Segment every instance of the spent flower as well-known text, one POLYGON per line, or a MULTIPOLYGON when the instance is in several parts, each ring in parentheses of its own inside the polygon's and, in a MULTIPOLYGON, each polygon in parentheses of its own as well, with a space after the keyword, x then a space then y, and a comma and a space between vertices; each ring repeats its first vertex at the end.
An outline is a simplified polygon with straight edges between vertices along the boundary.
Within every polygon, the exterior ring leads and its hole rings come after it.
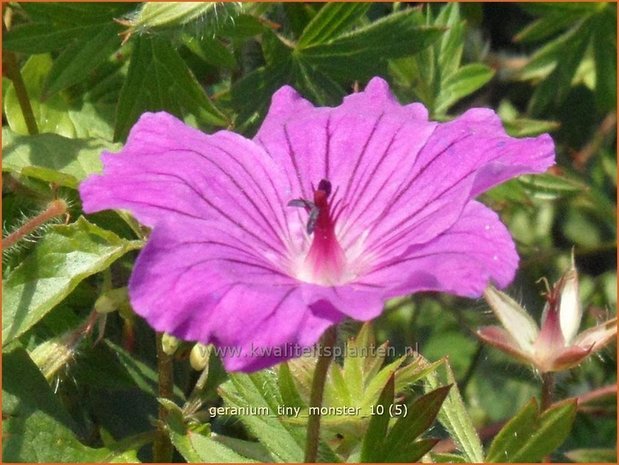
POLYGON ((479 329, 478 334, 484 341, 522 361, 533 366, 542 373, 562 371, 576 366, 589 356, 602 348, 616 337, 617 319, 614 318, 579 333, 582 316, 582 308, 579 297, 578 275, 573 256, 571 266, 546 294, 546 302, 541 319, 540 329, 525 309, 507 295, 489 286, 484 295, 486 300, 503 326, 487 326, 479 329))
POLYGON ((133 308, 155 328, 180 338, 231 349, 221 353, 227 369, 251 371, 275 364, 285 357, 271 354, 268 349, 294 345, 312 346, 326 329, 347 317, 367 321, 379 315, 386 299, 420 291, 441 291, 469 297, 479 297, 490 281, 502 288, 512 281, 519 260, 512 239, 496 214, 473 198, 490 188, 520 174, 543 172, 554 162, 554 145, 549 135, 519 139, 507 136, 497 115, 489 109, 475 108, 447 123, 429 122, 427 110, 420 104, 399 105, 383 79, 373 78, 364 91, 348 96, 339 107, 315 107, 287 85, 276 91, 266 118, 253 140, 226 130, 208 136, 166 113, 145 113, 135 124, 121 153, 103 155, 104 173, 91 176, 79 186, 85 213, 109 209, 127 209, 153 232, 137 260, 128 287, 133 308))

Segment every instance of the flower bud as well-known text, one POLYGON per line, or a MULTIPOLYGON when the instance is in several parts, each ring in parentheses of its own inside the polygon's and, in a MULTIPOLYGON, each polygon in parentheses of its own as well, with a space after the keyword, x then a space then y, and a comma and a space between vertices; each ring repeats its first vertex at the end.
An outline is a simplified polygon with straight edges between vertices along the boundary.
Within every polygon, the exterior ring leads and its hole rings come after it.
POLYGON ((211 351, 211 346, 207 346, 200 343, 196 343, 191 350, 189 358, 191 367, 196 371, 200 371, 204 370, 208 363, 211 351))
POLYGON ((171 356, 175 353, 177 349, 181 342, 174 336, 167 333, 164 333, 161 340, 162 347, 163 351, 166 355, 171 356))

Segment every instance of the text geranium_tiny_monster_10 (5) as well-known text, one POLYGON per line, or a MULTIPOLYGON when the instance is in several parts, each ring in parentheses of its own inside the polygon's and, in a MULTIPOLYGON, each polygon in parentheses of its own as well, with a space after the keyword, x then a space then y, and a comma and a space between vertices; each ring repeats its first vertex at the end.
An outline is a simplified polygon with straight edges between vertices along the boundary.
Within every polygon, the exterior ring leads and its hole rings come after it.
POLYGON ((520 174, 543 172, 554 163, 554 143, 548 134, 527 138, 508 137, 498 116, 490 109, 474 108, 446 123, 430 121, 425 107, 418 103, 400 105, 383 79, 376 77, 361 91, 347 96, 338 107, 315 107, 287 85, 276 91, 265 119, 252 140, 225 129, 209 136, 164 112, 143 114, 132 129, 120 153, 103 153, 103 173, 90 176, 78 187, 86 214, 108 209, 125 209, 152 231, 136 262, 128 285, 131 305, 153 328, 181 338, 230 349, 219 352, 229 371, 252 371, 271 366, 295 354, 281 347, 311 347, 329 327, 347 318, 366 321, 379 316, 387 299, 422 291, 439 291, 467 297, 480 297, 489 282, 502 289, 513 280, 519 260, 510 234, 494 212, 474 199, 486 190, 520 174))

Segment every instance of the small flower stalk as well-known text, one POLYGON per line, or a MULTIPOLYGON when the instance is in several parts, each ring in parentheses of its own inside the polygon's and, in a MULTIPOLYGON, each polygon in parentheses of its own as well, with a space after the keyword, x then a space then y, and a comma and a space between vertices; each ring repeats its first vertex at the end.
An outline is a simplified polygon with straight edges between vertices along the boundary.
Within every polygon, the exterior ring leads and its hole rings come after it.
POLYGON ((488 326, 478 329, 478 335, 482 340, 523 362, 533 365, 541 374, 566 370, 576 366, 589 356, 598 351, 616 337, 617 317, 580 332, 579 331, 583 312, 579 297, 578 275, 573 258, 571 266, 546 294, 546 301, 541 320, 541 328, 536 324, 527 311, 507 295, 490 286, 485 290, 484 297, 501 323, 501 326, 488 326))

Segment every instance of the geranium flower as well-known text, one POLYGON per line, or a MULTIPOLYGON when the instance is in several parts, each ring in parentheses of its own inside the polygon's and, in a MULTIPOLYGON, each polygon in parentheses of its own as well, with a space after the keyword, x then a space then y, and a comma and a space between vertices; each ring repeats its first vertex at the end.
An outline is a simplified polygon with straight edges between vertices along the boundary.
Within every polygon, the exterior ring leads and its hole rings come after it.
POLYGON ((430 122, 422 104, 399 105, 383 79, 373 78, 364 91, 349 96, 336 108, 315 107, 286 85, 274 94, 270 110, 253 140, 225 130, 208 136, 165 113, 145 113, 132 129, 122 152, 103 155, 104 174, 91 176, 79 186, 85 212, 126 208, 142 223, 154 229, 137 261, 128 286, 132 305, 156 330, 229 349, 222 356, 226 369, 249 371, 269 366, 296 354, 292 347, 311 347, 328 327, 347 317, 366 321, 379 315, 387 298, 422 291, 442 291, 468 297, 480 296, 490 280, 501 288, 512 280, 518 261, 513 241, 495 213, 473 199, 488 188, 520 174, 542 172, 554 162, 553 143, 548 135, 518 140, 506 135, 494 111, 474 108, 449 123, 430 122))
POLYGON ((541 319, 541 328, 536 324, 527 311, 507 295, 489 285, 484 294, 486 300, 503 326, 486 326, 479 329, 478 334, 481 339, 493 346, 507 353, 519 361, 532 366, 541 373, 561 371, 575 367, 592 354, 600 350, 610 342, 616 339, 617 319, 613 318, 579 333, 583 311, 579 296, 578 275, 573 256, 571 266, 546 294, 546 302, 541 319))

